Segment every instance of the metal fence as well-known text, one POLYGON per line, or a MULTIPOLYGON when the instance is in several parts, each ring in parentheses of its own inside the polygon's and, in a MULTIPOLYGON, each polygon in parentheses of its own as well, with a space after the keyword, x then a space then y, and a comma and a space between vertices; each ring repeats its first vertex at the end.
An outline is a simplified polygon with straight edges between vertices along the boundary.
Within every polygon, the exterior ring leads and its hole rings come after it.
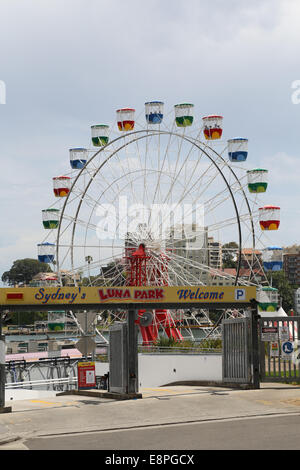
POLYGON ((77 366, 78 360, 67 358, 56 357, 58 358, 45 359, 34 362, 27 362, 24 360, 6 362, 5 367, 5 388, 25 388, 30 389, 41 388, 45 390, 55 390, 60 391, 73 389, 77 379, 77 366))
POLYGON ((222 348, 205 348, 198 345, 191 346, 187 347, 177 346, 160 346, 151 345, 147 346, 138 346, 138 352, 144 354, 185 354, 183 355, 190 354, 222 354, 222 348))
POLYGON ((268 382, 290 382, 300 383, 300 354, 298 334, 298 329, 300 317, 268 317, 260 318, 259 323, 260 351, 260 369, 261 381, 268 382))

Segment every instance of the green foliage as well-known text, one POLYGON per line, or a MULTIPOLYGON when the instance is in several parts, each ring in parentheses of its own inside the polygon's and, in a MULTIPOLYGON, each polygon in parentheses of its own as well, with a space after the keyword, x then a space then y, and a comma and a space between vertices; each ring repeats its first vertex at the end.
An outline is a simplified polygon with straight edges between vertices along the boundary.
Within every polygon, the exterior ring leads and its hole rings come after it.
POLYGON ((21 283, 28 284, 32 279, 35 275, 41 272, 51 272, 52 270, 48 264, 39 262, 37 259, 26 258, 14 261, 12 266, 10 270, 3 273, 2 277, 2 281, 12 286, 21 283))
POLYGON ((236 242, 232 241, 232 242, 227 243, 222 246, 222 267, 225 268, 236 268, 237 264, 237 255, 238 245, 236 242))
POLYGON ((204 349, 222 349, 222 339, 210 339, 204 340, 199 343, 195 343, 190 340, 176 341, 173 337, 167 338, 169 337, 162 337, 161 335, 154 345, 155 346, 161 348, 189 349, 201 350, 204 349))
POLYGON ((24 311, 20 312, 17 312, 9 313, 9 324, 14 325, 33 325, 35 321, 47 321, 48 317, 48 313, 46 312, 31 312, 24 311))
POLYGON ((168 337, 160 336, 154 344, 154 346, 161 347, 173 347, 177 345, 178 344, 173 337, 168 337))
POLYGON ((106 363, 110 361, 109 360, 108 355, 96 355, 96 359, 99 363, 100 362, 106 363))
POLYGON ((294 289, 295 287, 291 285, 283 270, 271 273, 267 273, 268 280, 274 288, 278 289, 279 296, 282 298, 282 305, 283 309, 287 312, 294 307, 294 289))
POLYGON ((217 338, 219 339, 208 339, 201 342, 201 348, 206 349, 222 349, 222 342, 221 338, 217 338))

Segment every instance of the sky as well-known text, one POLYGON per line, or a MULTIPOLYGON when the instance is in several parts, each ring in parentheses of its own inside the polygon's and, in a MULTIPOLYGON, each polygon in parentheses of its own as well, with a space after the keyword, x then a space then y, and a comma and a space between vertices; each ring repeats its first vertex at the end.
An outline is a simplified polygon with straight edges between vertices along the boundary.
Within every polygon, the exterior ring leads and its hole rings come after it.
POLYGON ((300 5, 299 0, 203 0, 159 0, 129 0, 0 0, 0 80, 6 87, 6 102, 0 104, 0 154, 2 170, 0 174, 0 274, 9 269, 15 259, 37 256, 36 246, 43 235, 41 224, 41 210, 49 205, 53 176, 64 173, 68 165, 68 148, 88 146, 89 128, 93 123, 114 121, 116 108, 131 106, 142 112, 145 101, 160 99, 170 108, 178 102, 193 102, 198 116, 222 113, 227 136, 242 136, 249 138, 249 166, 270 169, 270 181, 266 203, 281 206, 281 227, 273 236, 273 244, 285 246, 300 242, 300 210, 299 206, 300 184, 300 104, 295 81, 300 80, 299 55, 300 33, 299 23, 300 5))

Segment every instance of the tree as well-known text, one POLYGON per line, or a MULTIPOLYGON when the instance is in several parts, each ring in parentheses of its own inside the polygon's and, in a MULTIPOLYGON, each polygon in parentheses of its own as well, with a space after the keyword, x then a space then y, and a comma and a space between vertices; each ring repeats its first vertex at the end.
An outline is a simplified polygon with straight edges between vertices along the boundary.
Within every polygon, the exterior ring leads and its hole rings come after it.
POLYGON ((222 264, 223 268, 236 268, 237 264, 237 257, 238 245, 236 242, 232 241, 232 242, 227 243, 222 246, 222 264))
POLYGON ((282 305, 283 309, 287 312, 294 307, 294 286, 291 285, 288 279, 283 271, 278 271, 276 272, 268 272, 267 277, 271 285, 278 290, 279 295, 282 299, 282 305))
POLYGON ((6 322, 4 323, 8 323, 12 325, 33 325, 35 321, 47 321, 48 317, 48 312, 25 311, 19 312, 21 311, 17 312, 12 312, 8 314, 8 317, 6 322))
POLYGON ((32 279, 35 275, 41 272, 52 272, 50 266, 35 259, 27 258, 14 261, 12 266, 10 270, 3 273, 2 277, 2 281, 10 285, 14 285, 20 283, 28 284, 32 279))

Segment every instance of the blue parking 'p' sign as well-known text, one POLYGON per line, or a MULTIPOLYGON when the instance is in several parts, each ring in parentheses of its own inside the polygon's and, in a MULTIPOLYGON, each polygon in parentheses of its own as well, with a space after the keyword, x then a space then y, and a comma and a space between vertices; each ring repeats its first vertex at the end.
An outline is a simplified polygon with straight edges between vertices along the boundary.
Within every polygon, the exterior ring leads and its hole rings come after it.
POLYGON ((235 288, 235 300, 239 301, 240 300, 245 300, 246 298, 246 293, 245 289, 241 288, 237 288, 236 290, 235 288))

